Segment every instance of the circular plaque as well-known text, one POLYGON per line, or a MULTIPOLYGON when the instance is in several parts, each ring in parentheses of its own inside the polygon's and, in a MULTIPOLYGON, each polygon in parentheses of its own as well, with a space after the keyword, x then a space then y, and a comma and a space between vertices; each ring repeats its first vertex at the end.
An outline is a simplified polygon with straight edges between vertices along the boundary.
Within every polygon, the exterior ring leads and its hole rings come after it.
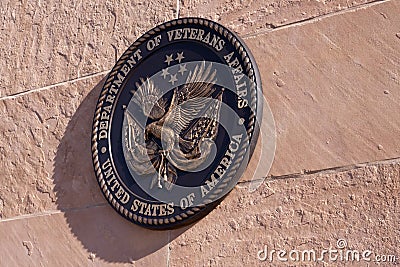
POLYGON ((108 75, 100 94, 94 116, 92 140, 92 152, 95 171, 100 188, 113 208, 125 218, 143 227, 155 229, 170 229, 191 223, 209 213, 234 187, 246 168, 257 139, 262 97, 261 84, 256 64, 248 49, 240 38, 224 27, 212 21, 200 18, 183 18, 164 23, 147 32, 128 48, 108 75))

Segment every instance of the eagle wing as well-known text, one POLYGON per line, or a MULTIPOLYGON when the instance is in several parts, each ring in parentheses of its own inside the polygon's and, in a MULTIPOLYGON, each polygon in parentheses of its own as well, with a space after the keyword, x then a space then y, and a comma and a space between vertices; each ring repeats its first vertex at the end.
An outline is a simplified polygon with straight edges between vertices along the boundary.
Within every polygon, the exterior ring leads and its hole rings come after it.
POLYGON ((189 171, 198 170, 209 164, 209 160, 214 152, 215 146, 213 146, 218 131, 220 111, 222 101, 223 89, 215 96, 216 87, 214 85, 216 81, 216 71, 211 71, 212 67, 211 63, 207 68, 204 63, 197 65, 193 71, 189 73, 186 83, 181 89, 175 89, 172 99, 170 107, 166 115, 164 125, 171 128, 179 137, 179 147, 170 152, 168 158, 173 165, 179 169, 189 171))
POLYGON ((210 159, 214 159, 215 149, 213 145, 218 132, 220 109, 221 108, 223 91, 221 91, 215 100, 210 103, 202 117, 196 120, 192 123, 179 140, 179 147, 176 147, 168 156, 168 158, 173 165, 179 169, 189 171, 201 170, 210 163, 210 159))
POLYGON ((174 91, 170 107, 165 116, 165 125, 171 128, 177 134, 181 137, 184 131, 187 130, 193 120, 199 117, 207 107, 210 101, 209 97, 214 93, 216 89, 214 85, 216 81, 216 70, 212 71, 212 63, 206 68, 204 60, 202 63, 196 66, 194 70, 189 73, 185 84, 180 88, 176 88, 174 91))
MULTIPOLYGON (((160 152, 163 149, 153 140, 145 140, 145 133, 144 126, 141 126, 131 114, 126 109, 124 124, 124 143, 123 150, 126 161, 130 168, 139 174, 144 175, 156 174, 159 172, 157 176, 162 175, 170 182, 165 185, 174 184, 176 179, 176 168, 184 170, 194 170, 207 163, 206 160, 211 155, 212 145, 210 141, 215 139, 218 129, 218 123, 223 91, 219 92, 217 96, 213 96, 216 89, 214 85, 216 81, 216 70, 212 71, 212 63, 206 67, 205 62, 200 63, 193 71, 189 72, 185 85, 174 90, 171 102, 168 111, 160 120, 162 124, 172 129, 179 138, 179 144, 182 149, 175 149, 166 155, 169 162, 165 162, 160 152), (162 169, 164 163, 166 167, 162 169), (164 174, 160 173, 163 170, 164 174)), ((151 96, 154 97, 152 105, 159 99, 160 94, 153 84, 149 81, 143 81, 137 96, 134 100, 142 109, 146 113, 150 114, 149 110, 145 110, 147 106, 145 101, 151 96)), ((157 180, 153 178, 150 188, 154 186, 157 180)), ((163 102, 159 105, 162 109, 165 103, 163 102)))
POLYGON ((187 141, 191 142, 191 144, 187 157, 188 158, 196 157, 200 151, 199 150, 199 144, 202 140, 206 139, 215 140, 218 133, 218 125, 220 114, 220 110, 222 101, 223 89, 216 97, 216 99, 208 104, 201 118, 198 119, 185 130, 182 138, 187 141))

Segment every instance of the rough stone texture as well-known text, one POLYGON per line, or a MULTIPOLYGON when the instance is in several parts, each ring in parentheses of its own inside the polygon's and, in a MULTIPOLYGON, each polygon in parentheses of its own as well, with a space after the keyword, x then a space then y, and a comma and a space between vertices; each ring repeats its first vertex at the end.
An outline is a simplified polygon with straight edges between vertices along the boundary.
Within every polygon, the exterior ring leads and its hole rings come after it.
MULTIPOLYGON (((24 2, 2 1, 0 5, 1 22, 0 49, 3 59, 0 63, 0 97, 84 76, 90 74, 110 69, 114 61, 133 41, 147 30, 158 24, 175 17, 176 13, 176 1, 152 1, 146 4, 139 1, 124 3, 119 1, 71 3, 67 1, 24 2)), ((371 1, 366 0, 349 2, 344 0, 336 1, 245 1, 237 1, 226 3, 222 1, 191 1, 182 1, 180 10, 181 16, 198 16, 212 18, 225 24, 232 29, 244 35, 284 24, 318 16, 371 1)))
POLYGON ((101 206, 52 214, 1 222, 0 233, 1 238, 0 255, 0 262, 2 266, 156 266, 167 261, 167 253, 168 233, 145 230, 124 220, 108 205, 101 206))
MULTIPOLYGON (((241 266, 268 265, 257 260, 257 251, 263 248, 304 249, 335 247, 336 239, 345 238, 352 249, 372 249, 375 253, 400 255, 399 161, 372 164, 345 171, 335 169, 310 175, 296 175, 291 178, 267 180, 255 193, 249 193, 246 182, 241 183, 211 214, 193 226, 169 232, 153 232, 134 226, 119 216, 105 201, 97 185, 91 161, 90 138, 92 118, 104 75, 96 75, 74 82, 65 81, 111 68, 115 60, 138 35, 158 23, 174 17, 176 1, 162 2, 124 4, 117 2, 72 4, 65 2, 0 2, 1 19, 0 50, 4 58, 0 63, 0 113, 2 120, 0 128, 0 266, 109 266, 164 266, 241 266), (63 81, 61 85, 11 98, 5 96, 63 81)), ((271 27, 336 11, 338 5, 354 6, 363 2, 348 2, 341 1, 283 1, 242 3, 242 10, 235 1, 229 5, 219 1, 205 7, 196 2, 183 1, 181 15, 196 14, 216 19, 240 33, 256 57, 262 76, 266 97, 273 111, 277 125, 277 151, 272 172, 275 176, 385 159, 400 156, 399 130, 400 76, 399 1, 392 1, 298 25, 265 31, 271 27), (272 14, 262 16, 264 6, 272 14)), ((242 181, 250 180, 261 150, 257 150, 242 181)))
POLYGON ((91 160, 90 136, 92 118, 99 93, 102 85, 101 80, 102 76, 97 76, 82 81, 12 99, 0 101, 0 112, 2 119, 0 126, 0 167, 3 171, 0 175, 0 197, 1 201, 0 212, 0 218, 8 218, 14 216, 39 212, 47 210, 73 208, 89 205, 105 201, 101 194, 94 178, 93 166, 91 160))
POLYGON ((0 263, 6 263, 10 266, 153 266, 167 261, 167 246, 169 233, 146 230, 130 223, 117 214, 106 202, 97 184, 91 160, 91 132, 93 115, 98 96, 104 81, 103 75, 97 75, 91 78, 19 97, 0 101, 0 113, 4 122, 0 126, 0 150, 0 167, 3 171, 0 176, 0 216, 0 236, 5 237, 0 248, 0 263))
POLYGON ((267 245, 268 251, 284 249, 288 252, 294 248, 301 251, 314 249, 320 253, 324 249, 337 248, 336 242, 340 239, 346 240, 348 249, 363 251, 369 249, 376 254, 400 256, 400 240, 399 236, 400 210, 400 165, 398 161, 369 166, 342 172, 324 172, 292 178, 273 180, 267 182, 250 194, 245 182, 238 186, 217 209, 213 211, 204 219, 183 233, 182 229, 171 233, 173 238, 179 235, 170 245, 171 251, 170 260, 171 266, 316 266, 366 266, 366 262, 329 262, 329 257, 324 258, 327 264, 313 262, 280 262, 275 255, 272 263, 258 261, 257 252, 267 245))
POLYGON ((336 0, 332 1, 328 0, 253 0, 246 1, 238 0, 219 0, 215 1, 211 0, 183 0, 180 14, 183 16, 196 16, 208 18, 221 23, 226 26, 242 35, 253 34, 265 30, 316 17, 321 16, 367 3, 375 1, 373 0, 362 0, 358 1, 336 0))
POLYGON ((400 1, 394 1, 351 12, 298 26, 277 30, 245 40, 256 58, 262 78, 264 94, 269 103, 276 122, 277 134, 277 149, 271 173, 277 175, 300 172, 304 170, 314 170, 391 158, 400 157, 400 138, 393 138, 400 135, 400 43, 396 35, 400 26, 400 1))
MULTIPOLYGON (((257 59, 262 74, 266 97, 270 104, 277 124, 277 147, 272 174, 277 175, 300 172, 304 169, 315 170, 357 163, 374 161, 399 156, 400 142, 395 136, 399 136, 400 113, 394 111, 399 110, 400 96, 399 69, 400 43, 395 34, 400 21, 397 15, 400 11, 399 2, 390 2, 362 10, 325 19, 318 22, 272 32, 246 40, 257 59)), ((90 160, 90 132, 93 110, 101 87, 100 76, 11 99, 0 101, 0 112, 2 119, 0 126, 0 168, 4 170, 0 177, 0 217, 5 218, 49 210, 80 207, 104 202, 93 178, 93 170, 90 160)), ((255 156, 242 180, 252 179, 252 172, 259 162, 255 156)))
POLYGON ((120 56, 127 47, 146 31, 158 24, 176 17, 176 1, 164 1, 158 0, 144 3, 143 1, 94 1, 72 2, 68 0, 62 1, 13 1, 6 0, 0 2, 0 53, 2 57, 0 64, 0 97, 76 78, 97 72, 108 70, 114 65, 116 58, 120 56))

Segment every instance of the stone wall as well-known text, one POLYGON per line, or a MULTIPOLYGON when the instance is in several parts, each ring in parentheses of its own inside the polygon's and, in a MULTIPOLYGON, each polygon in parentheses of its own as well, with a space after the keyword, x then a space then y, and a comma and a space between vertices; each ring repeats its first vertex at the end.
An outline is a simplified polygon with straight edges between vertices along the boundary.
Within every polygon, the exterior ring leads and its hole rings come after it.
POLYGON ((376 1, 312 0, 222 1, 197 0, 165 1, 83 1, 5 1, 0 2, 0 50, 2 57, 0 61, 0 204, 0 266, 269 266, 333 266, 365 266, 367 262, 318 262, 280 261, 275 254, 273 262, 259 260, 259 250, 319 250, 338 247, 338 240, 346 241, 348 250, 372 250, 371 266, 377 265, 375 255, 395 255, 400 265, 400 4, 397 0, 376 1), (269 103, 277 126, 277 149, 272 169, 256 192, 249 193, 248 186, 261 149, 256 150, 248 169, 237 186, 217 208, 196 224, 173 231, 152 231, 143 229, 123 219, 106 202, 97 184, 92 165, 90 144, 91 126, 95 105, 106 74, 126 48, 148 29, 178 16, 198 16, 213 19, 238 33, 253 52, 261 73, 265 98, 269 103))

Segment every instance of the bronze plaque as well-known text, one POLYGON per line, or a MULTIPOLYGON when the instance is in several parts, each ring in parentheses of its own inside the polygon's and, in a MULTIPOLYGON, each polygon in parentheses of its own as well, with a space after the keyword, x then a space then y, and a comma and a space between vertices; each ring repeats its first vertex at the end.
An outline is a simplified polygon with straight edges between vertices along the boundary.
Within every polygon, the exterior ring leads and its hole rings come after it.
POLYGON ((169 229, 191 223, 207 214, 231 191, 245 170, 257 138, 261 106, 261 84, 255 61, 241 39, 226 28, 212 21, 200 18, 184 18, 167 22, 147 32, 126 50, 109 74, 100 95, 94 116, 92 142, 93 162, 99 185, 109 203, 125 218, 139 225, 154 229, 169 229))

